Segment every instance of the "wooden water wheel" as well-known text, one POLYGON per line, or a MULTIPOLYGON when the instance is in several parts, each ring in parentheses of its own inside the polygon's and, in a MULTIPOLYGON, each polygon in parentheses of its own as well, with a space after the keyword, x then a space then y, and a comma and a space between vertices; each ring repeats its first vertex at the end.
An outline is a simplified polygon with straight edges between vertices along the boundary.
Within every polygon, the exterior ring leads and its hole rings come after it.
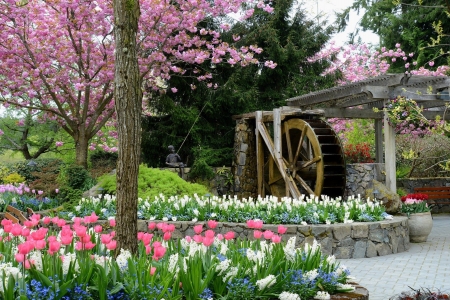
POLYGON ((273 117, 266 114, 264 118, 262 113, 256 112, 258 172, 258 190, 260 195, 270 194, 279 197, 288 196, 298 198, 302 195, 308 195, 313 194, 318 196, 323 194, 332 197, 343 196, 345 185, 345 161, 342 146, 339 138, 329 124, 322 120, 318 114, 303 112, 292 113, 292 111, 286 112, 281 109, 273 111, 273 117))

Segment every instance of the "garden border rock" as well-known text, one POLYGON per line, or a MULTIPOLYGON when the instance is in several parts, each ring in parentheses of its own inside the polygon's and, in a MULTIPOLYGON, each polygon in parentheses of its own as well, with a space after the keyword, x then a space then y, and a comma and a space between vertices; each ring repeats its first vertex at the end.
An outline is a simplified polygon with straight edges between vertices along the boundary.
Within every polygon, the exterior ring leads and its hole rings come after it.
MULTIPOLYGON (((331 224, 327 225, 323 224, 315 225, 283 225, 287 227, 287 231, 283 236, 283 240, 287 241, 291 237, 296 236, 296 247, 302 247, 307 243, 311 245, 315 239, 321 245, 322 251, 325 255, 333 255, 339 259, 367 258, 398 253, 406 251, 410 248, 408 221, 407 217, 401 216, 394 216, 393 220, 387 220, 376 222, 362 222, 331 224)), ((229 231, 234 231, 237 237, 245 239, 254 239, 252 232, 245 223, 241 223, 219 222, 214 232, 224 234, 229 231)), ((165 223, 175 224, 175 230, 171 236, 175 238, 180 238, 194 235, 193 226, 200 224, 206 224, 206 222, 177 221, 175 222, 169 221, 165 223)), ((138 231, 148 231, 148 226, 149 222, 164 222, 159 220, 151 221, 138 220, 138 231)), ((270 230, 276 233, 279 225, 265 224, 262 230, 270 230)), ((97 223, 106 225, 108 221, 100 220, 97 223)))

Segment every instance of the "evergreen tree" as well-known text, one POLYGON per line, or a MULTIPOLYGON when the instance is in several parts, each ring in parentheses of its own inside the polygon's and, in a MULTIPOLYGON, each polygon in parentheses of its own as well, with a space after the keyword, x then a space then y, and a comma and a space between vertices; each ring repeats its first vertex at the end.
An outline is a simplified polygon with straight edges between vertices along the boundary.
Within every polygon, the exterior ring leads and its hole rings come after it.
MULTIPOLYGON (((182 77, 172 77, 168 83, 168 87, 164 95, 154 95, 150 106, 154 108, 153 115, 144 119, 143 154, 145 162, 153 166, 163 166, 167 151, 167 146, 171 144, 177 149, 184 143, 179 152, 180 156, 190 166, 194 163, 195 168, 202 168, 206 165, 215 166, 229 165, 232 159, 235 122, 231 116, 258 110, 267 110, 286 105, 287 98, 334 86, 335 78, 320 75, 327 66, 325 62, 310 63, 306 60, 320 50, 330 38, 333 28, 324 23, 320 24, 308 18, 301 6, 296 6, 294 0, 281 0, 273 3, 274 11, 271 15, 257 12, 245 22, 236 25, 221 39, 244 47, 251 44, 256 44, 264 50, 256 57, 260 62, 272 61, 278 64, 273 69, 262 64, 243 67, 235 65, 215 65, 208 62, 200 66, 214 73, 213 78, 220 88, 208 88, 206 84, 190 78, 188 72, 182 77), (174 86, 177 90, 176 94, 171 90, 174 86)), ((211 19, 209 26, 218 26, 211 19)), ((223 23, 232 20, 219 20, 223 23)))

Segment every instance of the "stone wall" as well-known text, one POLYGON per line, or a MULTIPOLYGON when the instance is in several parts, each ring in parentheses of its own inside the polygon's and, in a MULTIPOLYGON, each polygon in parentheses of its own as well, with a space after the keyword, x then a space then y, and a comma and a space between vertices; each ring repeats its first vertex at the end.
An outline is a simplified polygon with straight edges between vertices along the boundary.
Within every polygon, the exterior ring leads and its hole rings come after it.
POLYGON ((255 129, 254 120, 242 119, 238 119, 235 130, 234 153, 232 165, 232 171, 234 176, 235 184, 234 188, 235 190, 235 195, 239 198, 244 198, 255 197, 257 193, 256 152, 255 129))
POLYGON ((365 196, 365 190, 371 188, 373 184, 373 180, 376 180, 380 182, 385 182, 385 178, 384 171, 385 171, 384 164, 376 163, 366 163, 362 164, 347 164, 346 167, 347 175, 346 188, 344 194, 344 198, 347 198, 348 196, 355 195, 355 196, 359 194, 363 197, 365 196))
MULTIPOLYGON (((282 239, 286 240, 293 236, 297 237, 297 246, 302 247, 306 243, 312 244, 315 238, 319 244, 320 243, 324 254, 329 255, 335 255, 335 257, 343 259, 382 256, 406 251, 409 247, 409 231, 406 217, 397 216, 392 220, 386 220, 378 222, 358 222, 346 224, 314 225, 284 225, 288 228, 282 239)), ((245 223, 236 223, 220 222, 215 231, 223 234, 229 231, 234 231, 237 237, 245 239, 253 239, 253 231, 247 227, 245 223)), ((194 233, 193 226, 203 222, 166 222, 176 225, 176 230, 172 236, 176 238, 181 238, 188 235, 193 237, 194 233)), ((148 221, 139 220, 138 225, 138 231, 147 231, 148 221)), ((268 224, 263 226, 263 230, 270 230, 277 233, 277 225, 272 225, 268 224)))
POLYGON ((450 177, 440 177, 434 178, 413 178, 397 179, 397 188, 403 188, 408 193, 412 193, 414 192, 414 188, 419 187, 447 186, 448 188, 450 185, 450 177))

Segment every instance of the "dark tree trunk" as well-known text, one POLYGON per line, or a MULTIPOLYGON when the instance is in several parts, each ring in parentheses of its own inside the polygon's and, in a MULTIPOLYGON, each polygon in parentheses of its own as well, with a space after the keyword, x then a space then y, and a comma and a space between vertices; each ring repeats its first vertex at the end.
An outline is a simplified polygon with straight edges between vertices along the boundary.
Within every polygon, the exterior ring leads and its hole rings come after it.
POLYGON ((139 0, 113 0, 114 12, 114 31, 116 47, 115 58, 115 86, 114 90, 115 106, 117 117, 118 142, 117 183, 116 197, 117 209, 116 219, 117 223, 116 233, 117 241, 117 253, 123 248, 135 254, 137 253, 137 186, 141 147, 141 123, 142 98, 141 83, 136 50, 136 37, 140 13, 139 0))

